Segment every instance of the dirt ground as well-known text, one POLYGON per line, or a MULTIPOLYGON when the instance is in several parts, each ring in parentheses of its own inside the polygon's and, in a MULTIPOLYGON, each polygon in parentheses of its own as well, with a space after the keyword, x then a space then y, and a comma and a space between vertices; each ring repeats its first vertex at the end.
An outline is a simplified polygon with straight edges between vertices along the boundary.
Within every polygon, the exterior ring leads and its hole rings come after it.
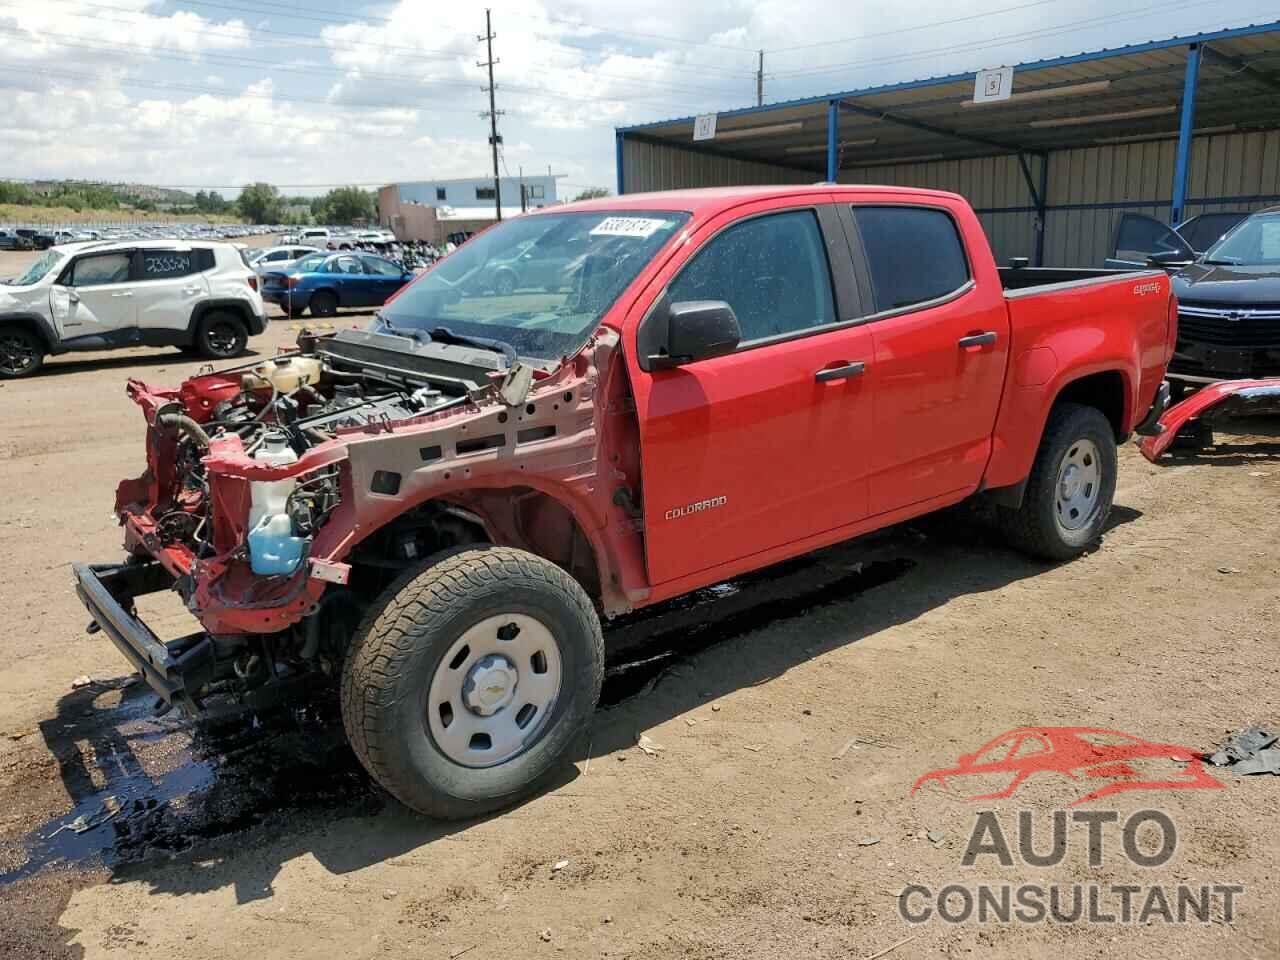
MULTIPOLYGON (((150 699, 107 640, 84 633, 87 616, 71 589, 71 562, 120 556, 111 509, 115 482, 142 471, 143 418, 123 395, 126 376, 173 385, 200 367, 170 350, 56 357, 38 377, 0 386, 0 663, 0 957, 184 958, 464 957, 765 958, 1280 958, 1280 779, 1213 772, 1223 788, 1128 791, 1068 808, 1110 778, 1046 772, 1005 799, 976 801, 913 783, 1018 726, 1107 728, 1171 746, 1152 759, 1185 772, 1189 756, 1253 721, 1280 721, 1280 540, 1280 436, 1268 422, 1243 423, 1211 449, 1154 467, 1125 446, 1113 522, 1100 551, 1053 567, 1022 559, 965 516, 947 514, 791 563, 612 627, 604 706, 555 785, 512 811, 477 822, 439 825, 414 816, 371 786, 342 742, 329 699, 281 716, 231 716, 198 729, 175 715, 152 718, 150 699), (897 898, 908 886, 987 885, 1111 885, 1242 884, 1230 919, 1217 899, 1206 922, 1171 923, 1157 912, 1129 922, 905 922, 897 898), (1118 824, 1106 825, 1099 864, 1090 866, 1084 824, 1071 824, 1065 856, 1054 866, 1032 866, 1017 858, 1017 811, 1029 811, 1043 853, 1052 810, 1165 812, 1177 829, 1177 850, 1162 866, 1138 867, 1125 856, 1118 824), (995 810, 1016 856, 1006 866, 992 853, 961 865, 979 810, 995 810)), ((166 596, 141 612, 164 635, 191 629, 186 613, 166 596)), ((252 347, 265 355, 296 335, 281 318, 252 347)))

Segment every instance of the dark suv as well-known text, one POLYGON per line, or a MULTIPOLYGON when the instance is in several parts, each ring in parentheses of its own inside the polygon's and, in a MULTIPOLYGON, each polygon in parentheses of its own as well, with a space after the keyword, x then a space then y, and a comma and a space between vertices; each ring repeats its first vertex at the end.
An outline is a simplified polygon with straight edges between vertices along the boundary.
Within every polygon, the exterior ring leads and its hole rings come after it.
POLYGON ((1280 376, 1280 206, 1253 212, 1198 256, 1181 232, 1148 217, 1126 213, 1117 232, 1116 248, 1107 265, 1121 265, 1145 253, 1149 261, 1174 271, 1174 291, 1179 299, 1177 345, 1167 373, 1174 385, 1205 383, 1226 379, 1280 376))

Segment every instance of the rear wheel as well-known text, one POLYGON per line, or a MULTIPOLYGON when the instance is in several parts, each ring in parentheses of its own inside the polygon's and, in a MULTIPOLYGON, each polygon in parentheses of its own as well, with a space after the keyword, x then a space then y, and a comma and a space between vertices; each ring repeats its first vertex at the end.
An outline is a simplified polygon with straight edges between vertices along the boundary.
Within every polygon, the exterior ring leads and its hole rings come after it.
POLYGON ((201 323, 196 345, 201 356, 212 359, 228 359, 241 355, 247 346, 248 332, 242 320, 234 315, 226 312, 212 312, 201 323))
POLYGON ((1019 549, 1050 561, 1071 559, 1095 544, 1103 532, 1112 507, 1117 475, 1117 459, 1114 433, 1108 420, 1098 409, 1064 402, 1051 410, 1020 508, 1016 510, 1001 510, 1001 524, 1008 540, 1019 549))
POLYGON ((535 791, 550 776, 594 711, 603 678, 603 642, 598 618, 586 593, 565 571, 540 557, 508 547, 468 548, 407 574, 391 586, 362 622, 343 666, 342 697, 344 724, 356 754, 378 782, 409 807, 428 815, 450 819, 470 817, 506 807, 535 791))
POLYGON ((330 317, 336 315, 338 306, 337 296, 328 291, 319 291, 310 296, 310 313, 316 317, 330 317))
POLYGON ((35 373, 43 365, 45 350, 43 342, 34 333, 19 327, 0 328, 0 379, 15 379, 35 373))

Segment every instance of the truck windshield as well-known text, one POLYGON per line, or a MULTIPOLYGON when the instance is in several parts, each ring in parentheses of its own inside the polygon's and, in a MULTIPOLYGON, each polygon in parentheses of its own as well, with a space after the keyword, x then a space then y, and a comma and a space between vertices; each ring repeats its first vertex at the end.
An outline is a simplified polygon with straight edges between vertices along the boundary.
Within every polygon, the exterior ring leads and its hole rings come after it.
POLYGON ((50 250, 45 253, 30 266, 27 271, 13 281, 14 285, 21 286, 37 283, 57 265, 62 260, 62 254, 54 250, 50 250))
POLYGON ((1206 252, 1205 261, 1211 263, 1237 265, 1280 265, 1280 213, 1254 214, 1206 252))
POLYGON ((445 259, 386 306, 373 327, 425 333, 444 327, 452 337, 480 338, 508 345, 520 356, 549 362, 577 351, 612 304, 665 243, 690 219, 685 212, 604 212, 541 214, 506 221, 479 235, 445 259))

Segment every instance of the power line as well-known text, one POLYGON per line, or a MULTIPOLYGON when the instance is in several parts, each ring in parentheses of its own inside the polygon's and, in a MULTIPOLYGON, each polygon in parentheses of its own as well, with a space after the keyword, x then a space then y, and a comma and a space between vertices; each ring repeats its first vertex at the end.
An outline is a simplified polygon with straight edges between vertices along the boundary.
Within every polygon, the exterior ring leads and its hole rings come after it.
MULTIPOLYGON (((418 59, 453 62, 465 55, 461 52, 449 53, 442 50, 427 50, 404 44, 390 44, 371 40, 346 39, 340 44, 309 35, 272 29, 268 31, 245 26, 242 30, 228 31, 209 27, 175 31, 176 33, 242 39, 251 34, 259 37, 262 42, 281 46, 321 50, 331 54, 337 51, 357 52, 352 48, 363 47, 404 53, 418 59)), ((742 73, 722 71, 684 64, 665 64, 664 68, 675 72, 720 78, 727 76, 746 76, 742 73)), ((99 20, 130 26, 137 26, 137 18, 122 18, 68 11, 63 16, 99 20)), ((76 0, 53 0, 53 2, 77 2, 79 6, 120 13, 131 12, 126 8, 76 0)), ((695 88, 649 81, 650 85, 685 92, 718 92, 705 87, 695 88)), ((595 75, 614 79, 635 80, 634 76, 594 70, 595 75)), ((41 30, 38 34, 24 31, 20 35, 35 38, 47 36, 48 32, 41 30)), ((25 7, 23 3, 0 0, 0 6, 25 7)), ((571 47, 588 53, 599 52, 588 47, 571 47)), ((550 71, 534 69, 530 71, 546 74, 550 71)), ((591 69, 585 65, 579 69, 591 69)))
POLYGON ((856 42, 868 39, 907 33, 979 19, 987 19, 995 15, 1059 3, 1059 0, 1035 0, 1035 2, 944 20, 930 22, 896 29, 793 46, 772 48, 770 52, 775 54, 798 50, 856 42))
MULTIPOLYGON (((89 43, 65 34, 44 32, 42 38, 53 37, 55 45, 104 52, 116 51, 145 53, 149 57, 196 64, 207 63, 216 66, 250 69, 267 68, 272 71, 334 78, 334 71, 277 64, 273 61, 219 53, 194 56, 170 52, 158 52, 144 46, 113 41, 96 41, 89 43)), ((685 101, 687 97, 637 97, 628 92, 620 92, 612 97, 579 97, 545 87, 517 85, 510 88, 536 94, 541 94, 568 101, 587 103, 601 103, 624 102, 666 104, 685 101)), ((427 89, 435 87, 471 87, 474 81, 424 78, 362 70, 360 79, 373 79, 415 84, 427 89)), ((22 37, 28 36, 26 32, 0 27, 0 34, 22 37)), ((704 92, 719 95, 722 91, 704 88, 704 92)), ((403 109, 418 109, 415 105, 405 104, 403 109)))
POLYGON ((1157 4, 1121 15, 1111 15, 1086 19, 1021 33, 998 36, 972 42, 920 51, 904 56, 897 55, 852 61, 816 68, 776 72, 769 75, 775 78, 789 78, 839 72, 849 67, 859 67, 869 65, 894 65, 933 57, 939 54, 985 49, 1001 46, 1013 41, 1057 36, 1071 33, 1078 29, 1110 24, 1127 20, 1141 19, 1143 14, 1156 10, 1167 12, 1218 3, 1218 0, 1191 0, 1191 2, 1157 4))

